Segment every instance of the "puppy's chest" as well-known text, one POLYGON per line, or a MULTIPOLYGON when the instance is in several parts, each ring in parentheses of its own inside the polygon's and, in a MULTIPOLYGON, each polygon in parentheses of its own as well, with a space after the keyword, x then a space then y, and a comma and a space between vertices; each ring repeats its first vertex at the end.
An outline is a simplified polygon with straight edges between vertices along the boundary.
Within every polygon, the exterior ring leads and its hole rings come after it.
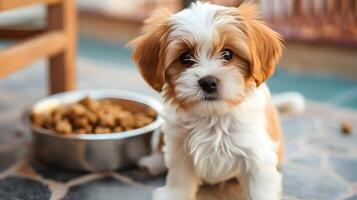
POLYGON ((239 131, 232 122, 218 119, 213 123, 212 121, 204 123, 205 122, 198 123, 195 128, 191 129, 189 135, 186 139, 185 144, 187 152, 192 159, 195 170, 198 175, 207 182, 214 183, 229 179, 237 175, 239 168, 240 159, 242 159, 244 152, 239 147, 234 144, 234 135, 239 133, 239 131))

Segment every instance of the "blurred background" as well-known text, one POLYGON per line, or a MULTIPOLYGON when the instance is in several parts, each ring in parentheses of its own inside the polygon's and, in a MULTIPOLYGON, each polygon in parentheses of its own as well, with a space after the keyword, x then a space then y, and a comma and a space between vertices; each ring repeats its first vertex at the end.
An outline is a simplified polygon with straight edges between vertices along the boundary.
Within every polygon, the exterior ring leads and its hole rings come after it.
MULTIPOLYGON (((263 18, 268 21, 269 25, 283 35, 285 39, 285 48, 283 56, 276 74, 269 82, 273 92, 279 92, 289 90, 295 90, 302 93, 309 99, 324 102, 345 106, 351 108, 357 108, 357 13, 357 0, 256 0, 260 7, 263 18)), ((153 10, 159 7, 166 7, 175 12, 189 5, 191 0, 103 0, 99 3, 95 0, 77 0, 78 12, 78 33, 79 37, 78 54, 79 58, 103 62, 125 70, 136 70, 130 59, 130 50, 124 46, 127 42, 139 35, 143 20, 147 18, 153 10)), ((45 23, 46 9, 40 5, 0 13, 0 26, 40 26, 45 23)), ((243 1, 239 0, 212 0, 213 3, 229 6, 237 6, 243 1)))

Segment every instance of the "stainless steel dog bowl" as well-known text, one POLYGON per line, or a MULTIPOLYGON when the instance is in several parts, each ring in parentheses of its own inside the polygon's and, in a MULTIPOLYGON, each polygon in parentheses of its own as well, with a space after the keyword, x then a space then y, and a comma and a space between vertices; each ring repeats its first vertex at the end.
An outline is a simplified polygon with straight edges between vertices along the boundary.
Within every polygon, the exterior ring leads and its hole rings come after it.
POLYGON ((36 103, 27 110, 24 115, 24 121, 26 126, 32 130, 34 153, 39 159, 56 166, 74 170, 97 171, 125 168, 136 163, 139 158, 150 153, 150 138, 151 134, 159 129, 163 121, 159 116, 153 123, 141 128, 118 133, 98 134, 83 134, 61 135, 50 130, 33 126, 29 116, 33 112, 40 112, 57 106, 63 104, 75 102, 87 96, 97 99, 108 98, 120 100, 124 105, 128 109, 135 112, 150 107, 159 112, 163 106, 155 100, 146 96, 131 92, 119 90, 80 90, 53 95, 45 98, 36 103))

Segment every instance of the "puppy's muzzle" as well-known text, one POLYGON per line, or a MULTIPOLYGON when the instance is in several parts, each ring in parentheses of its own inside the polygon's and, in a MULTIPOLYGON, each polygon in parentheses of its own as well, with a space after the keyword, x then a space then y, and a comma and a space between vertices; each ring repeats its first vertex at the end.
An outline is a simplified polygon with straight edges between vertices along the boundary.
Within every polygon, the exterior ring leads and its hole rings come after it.
POLYGON ((218 79, 213 76, 209 75, 207 76, 206 76, 200 79, 198 82, 203 91, 207 93, 207 94, 211 94, 216 92, 217 91, 218 79))

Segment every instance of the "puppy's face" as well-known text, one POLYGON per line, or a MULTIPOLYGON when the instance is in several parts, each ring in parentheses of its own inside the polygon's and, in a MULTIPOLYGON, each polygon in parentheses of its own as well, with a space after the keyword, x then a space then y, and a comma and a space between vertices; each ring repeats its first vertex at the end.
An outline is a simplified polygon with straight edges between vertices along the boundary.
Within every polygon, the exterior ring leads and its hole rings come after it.
POLYGON ((202 116, 225 113, 244 100, 249 93, 262 83, 273 73, 275 64, 281 53, 281 43, 279 35, 267 27, 258 19, 255 6, 248 4, 244 4, 238 8, 229 8, 197 2, 191 7, 173 15, 166 11, 159 11, 147 21, 147 32, 132 42, 134 49, 133 59, 137 63, 144 78, 156 91, 163 91, 165 99, 179 108, 202 116))

